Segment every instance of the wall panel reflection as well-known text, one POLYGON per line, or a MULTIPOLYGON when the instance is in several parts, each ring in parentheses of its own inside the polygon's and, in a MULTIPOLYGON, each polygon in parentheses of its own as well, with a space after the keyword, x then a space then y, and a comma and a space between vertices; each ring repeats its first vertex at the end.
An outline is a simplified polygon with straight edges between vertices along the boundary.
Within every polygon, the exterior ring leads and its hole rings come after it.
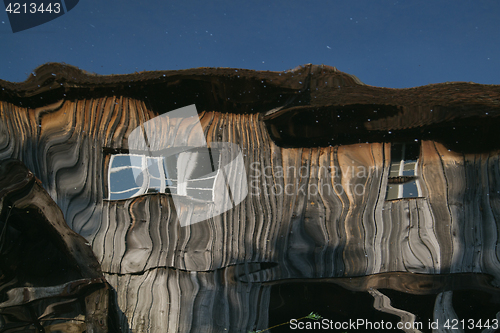
POLYGON ((319 306, 305 311, 316 311, 332 320, 369 316, 374 320, 389 317, 394 323, 450 319, 494 319, 500 316, 500 174, 498 136, 493 127, 500 122, 500 87, 473 84, 437 85, 402 90, 367 87, 354 77, 325 66, 306 66, 284 73, 240 71, 238 80, 230 69, 202 69, 174 72, 153 72, 120 77, 88 76, 71 67, 54 65, 39 68, 38 76, 18 85, 3 81, 0 106, 0 160, 14 158, 23 162, 36 176, 63 213, 68 225, 90 243, 107 281, 113 287, 121 328, 135 332, 245 332, 268 327, 295 315, 293 302, 319 306), (169 116, 169 112, 194 104, 198 113, 193 117, 169 116), (476 307, 469 315, 457 307, 456 296, 476 307), (351 313, 354 292, 364 312, 351 313), (479 307, 473 296, 475 290, 488 299, 479 307), (415 306, 402 302, 408 293, 417 301, 415 306), (54 71, 61 82, 43 79, 54 71), (329 304, 320 286, 333 298, 329 304))

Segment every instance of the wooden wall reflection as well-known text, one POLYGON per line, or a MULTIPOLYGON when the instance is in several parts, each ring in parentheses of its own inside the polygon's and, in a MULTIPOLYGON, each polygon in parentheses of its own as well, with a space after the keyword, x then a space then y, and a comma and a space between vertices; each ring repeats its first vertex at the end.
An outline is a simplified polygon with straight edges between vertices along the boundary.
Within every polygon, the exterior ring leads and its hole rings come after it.
MULTIPOLYGON (((155 193, 119 200, 108 200, 110 152, 129 149, 128 136, 135 128, 159 115, 142 100, 130 97, 112 95, 104 97, 57 101, 50 105, 30 109, 7 102, 0 102, 0 160, 15 158, 21 160, 40 180, 46 190, 61 209, 69 226, 89 242, 108 282, 116 291, 122 329, 137 332, 242 332, 267 328, 271 286, 289 279, 331 279, 352 288, 345 278, 369 276, 374 281, 370 290, 400 288, 389 278, 393 272, 422 273, 422 280, 457 273, 477 273, 493 277, 472 286, 496 294, 500 279, 500 167, 498 151, 467 153, 454 151, 434 140, 417 140, 410 143, 418 147, 418 156, 412 167, 417 194, 387 200, 391 165, 391 145, 402 142, 374 142, 311 148, 286 148, 278 146, 272 139, 261 114, 236 114, 211 110, 200 110, 200 120, 207 142, 228 142, 237 144, 243 154, 249 195, 233 209, 202 222, 183 227, 178 222, 176 209, 169 194, 155 193)), ((190 136, 189 127, 179 127, 169 134, 181 141, 190 136)), ((437 302, 444 312, 454 310, 451 302, 437 302)), ((451 289, 443 287, 433 291, 446 298, 451 289)), ((417 286, 409 292, 419 293, 417 286)))

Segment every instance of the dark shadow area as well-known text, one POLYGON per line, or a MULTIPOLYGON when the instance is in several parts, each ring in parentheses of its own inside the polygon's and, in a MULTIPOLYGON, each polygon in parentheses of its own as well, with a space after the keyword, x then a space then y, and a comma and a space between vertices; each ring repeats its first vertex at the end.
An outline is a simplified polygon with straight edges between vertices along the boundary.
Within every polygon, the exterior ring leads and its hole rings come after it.
MULTIPOLYGON (((418 277, 405 276, 391 289, 387 283, 396 273, 389 273, 365 277, 315 280, 284 280, 272 286, 269 313, 269 328, 305 316, 312 312, 318 313, 324 318, 317 321, 306 319, 272 329, 272 332, 287 332, 298 331, 300 327, 309 332, 322 332, 326 331, 339 332, 385 332, 391 326, 395 332, 403 332, 396 327, 401 317, 377 310, 374 306, 375 298, 368 292, 376 290, 389 298, 391 307, 416 315, 414 327, 423 332, 432 332, 430 326, 434 319, 435 302, 440 292, 453 291, 452 304, 459 320, 471 321, 484 324, 488 321, 492 325, 500 306, 500 291, 487 284, 488 277, 482 274, 470 274, 430 275, 414 274, 418 277), (403 288, 412 280, 413 286, 408 289, 403 288), (377 329, 377 325, 381 325, 382 320, 385 324, 384 329, 377 329), (368 286, 382 286, 386 284, 385 288, 376 289, 368 286), (349 280, 353 281, 352 287, 349 286, 349 280), (419 275, 422 279, 419 283, 419 275), (420 282, 422 287, 418 289, 420 282), (317 329, 306 329, 309 327, 317 329)), ((465 330, 469 332, 482 332, 486 327, 465 330)))
POLYGON ((66 224, 61 211, 31 172, 18 160, 10 159, 0 162, 0 324, 3 332, 38 332, 53 331, 84 332, 90 330, 97 332, 107 331, 108 321, 108 286, 100 271, 100 267, 85 239, 71 230, 66 224))
POLYGON ((289 148, 308 147, 319 147, 379 142, 397 142, 429 140, 440 142, 453 151, 468 153, 486 152, 500 148, 500 143, 496 129, 500 126, 500 108, 480 105, 431 106, 423 108, 407 108, 402 106, 361 104, 342 106, 331 106, 319 108, 307 107, 290 109, 278 115, 267 117, 266 122, 269 132, 274 141, 280 146, 289 148), (435 112, 441 114, 435 117, 431 114, 435 112))

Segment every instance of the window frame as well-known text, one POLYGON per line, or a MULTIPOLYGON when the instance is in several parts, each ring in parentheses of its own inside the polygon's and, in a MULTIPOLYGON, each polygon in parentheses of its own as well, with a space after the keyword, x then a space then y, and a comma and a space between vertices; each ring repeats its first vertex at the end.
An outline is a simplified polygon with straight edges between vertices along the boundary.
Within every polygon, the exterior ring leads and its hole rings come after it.
POLYGON ((106 175, 105 184, 105 196, 104 200, 110 201, 125 200, 145 195, 159 193, 167 195, 175 195, 205 202, 213 202, 215 199, 214 189, 220 176, 221 154, 219 152, 217 161, 212 161, 213 152, 218 149, 204 147, 183 147, 183 149, 172 154, 164 156, 157 153, 153 156, 150 156, 146 153, 131 153, 125 149, 103 149, 104 153, 109 155, 105 160, 106 175), (192 153, 203 149, 207 149, 210 155, 211 165, 213 171, 206 177, 194 178, 185 180, 186 185, 179 189, 179 155, 187 153, 192 153), (112 185, 114 173, 128 169, 135 169, 139 169, 144 176, 142 184, 135 187, 130 187, 126 190, 114 191, 112 185), (135 166, 131 163, 128 165, 113 167, 116 157, 137 157, 141 158, 141 167, 135 166), (151 175, 149 161, 156 161, 160 177, 160 189, 151 186, 151 179, 159 179, 151 175), (165 159, 171 156, 176 156, 176 179, 172 178, 168 178, 168 170, 165 159), (188 194, 193 191, 211 191, 210 200, 200 198, 188 194), (212 187, 192 186, 207 180, 211 183, 212 187), (115 197, 134 190, 138 190, 129 196, 115 197), (176 185, 168 185, 169 182, 176 185))
POLYGON ((420 142, 398 142, 396 143, 391 143, 391 149, 390 164, 387 179, 387 184, 385 200, 387 201, 404 199, 406 200, 418 198, 422 198, 422 186, 420 182, 420 175, 419 170, 420 164, 421 146, 420 142), (416 195, 405 195, 405 193, 410 187, 416 189, 416 195), (394 151, 397 146, 401 146, 398 156, 401 156, 398 161, 394 155, 394 151), (411 155, 407 151, 407 145, 416 150, 418 154, 411 155), (411 168, 407 168, 407 166, 411 165, 414 164, 411 168), (416 159, 411 159, 411 157, 416 157, 416 159), (412 174, 407 174, 408 172, 412 172, 412 174), (397 175, 394 174, 396 170, 397 175))

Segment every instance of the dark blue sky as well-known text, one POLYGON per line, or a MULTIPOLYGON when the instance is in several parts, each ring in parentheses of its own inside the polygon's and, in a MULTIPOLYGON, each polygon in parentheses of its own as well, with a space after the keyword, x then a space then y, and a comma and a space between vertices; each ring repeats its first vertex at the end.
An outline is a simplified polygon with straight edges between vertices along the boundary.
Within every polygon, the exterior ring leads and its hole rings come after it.
POLYGON ((335 1, 179 1, 154 1, 104 0, 80 0, 77 6, 65 15, 47 23, 18 33, 12 33, 6 12, 0 12, 0 79, 23 82, 34 68, 46 62, 64 62, 98 74, 119 74, 147 70, 163 70, 199 67, 229 67, 281 71, 308 63, 336 66, 339 70, 354 74, 367 84, 388 87, 409 87, 447 81, 470 81, 489 84, 500 84, 500 0, 479 0, 387 1, 383 0, 335 1))

